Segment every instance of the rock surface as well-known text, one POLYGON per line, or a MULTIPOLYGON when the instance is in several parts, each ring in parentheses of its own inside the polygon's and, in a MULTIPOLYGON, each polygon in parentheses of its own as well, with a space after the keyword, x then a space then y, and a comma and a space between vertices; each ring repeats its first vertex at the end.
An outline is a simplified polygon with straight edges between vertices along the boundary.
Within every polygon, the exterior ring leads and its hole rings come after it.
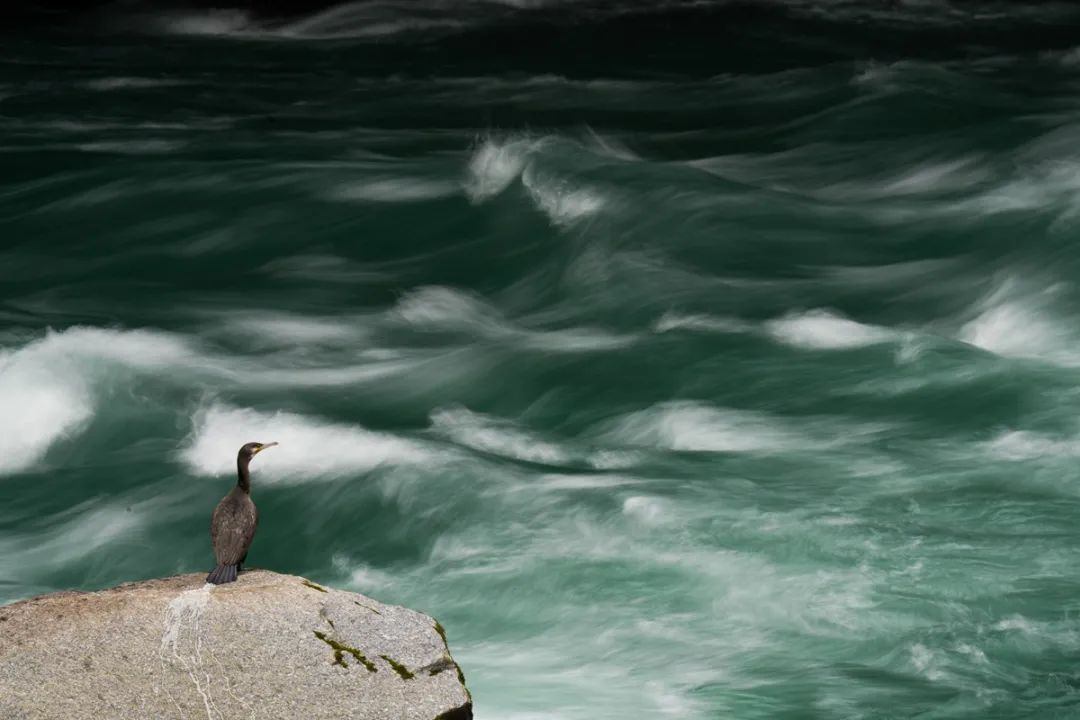
POLYGON ((237 582, 217 587, 204 584, 204 573, 127 584, 95 593, 61 592, 0 607, 0 718, 15 720, 46 718, 152 718, 263 719, 357 718, 365 720, 464 720, 472 718, 472 704, 460 670, 450 655, 441 626, 430 617, 405 608, 381 604, 362 595, 322 587, 303 578, 259 570, 245 571, 237 582))

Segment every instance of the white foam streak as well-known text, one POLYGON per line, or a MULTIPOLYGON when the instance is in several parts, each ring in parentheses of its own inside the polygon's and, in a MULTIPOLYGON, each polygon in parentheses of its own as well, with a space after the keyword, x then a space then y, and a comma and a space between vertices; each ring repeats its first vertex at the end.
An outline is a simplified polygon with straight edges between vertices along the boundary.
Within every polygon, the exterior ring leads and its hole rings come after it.
POLYGON ((409 4, 352 2, 335 6, 267 32, 277 36, 302 39, 331 39, 377 37, 395 35, 403 32, 439 29, 451 29, 459 27, 464 23, 452 16, 425 13, 425 5, 421 3, 409 4))
POLYGON ((465 446, 485 452, 531 462, 551 464, 564 464, 572 459, 571 455, 559 446, 541 439, 532 434, 513 427, 510 423, 481 415, 462 408, 447 408, 433 412, 431 418, 433 430, 465 446))
POLYGON ((632 496, 624 499, 622 507, 623 514, 645 525, 654 526, 664 524, 672 518, 673 514, 671 509, 663 499, 655 497, 643 496, 632 496))
POLYGON ((531 481, 515 488, 522 491, 526 489, 548 491, 605 489, 640 484, 640 479, 622 476, 606 475, 586 475, 548 474, 531 481))
POLYGON ((473 154, 468 165, 468 175, 464 187, 466 194, 476 204, 501 193, 520 176, 532 151, 537 147, 537 142, 520 139, 500 143, 489 139, 481 144, 473 154))
POLYGON ((541 171, 536 165, 536 156, 539 150, 550 143, 550 139, 538 139, 513 138, 502 141, 487 138, 474 152, 470 160, 464 188, 467 195, 474 203, 480 203, 501 193, 519 178, 537 208, 544 213, 556 227, 565 227, 585 218, 595 215, 610 202, 597 189, 577 185, 570 180, 548 171, 541 171))
POLYGON ((1038 354, 1039 348, 1046 348, 1054 339, 1053 328, 1041 323, 1040 319, 1021 305, 1016 303, 1005 303, 989 308, 972 321, 964 325, 960 333, 960 339, 978 347, 1003 355, 1027 355, 1038 354))
POLYGON ((732 333, 745 332, 751 329, 751 325, 737 318, 722 317, 707 315, 685 314, 673 312, 667 312, 658 319, 654 325, 655 332, 662 333, 680 330, 721 333, 732 333))
POLYGON ((148 370, 165 366, 189 356, 188 348, 179 340, 163 334, 77 328, 59 333, 53 333, 20 349, 0 356, 0 475, 27 469, 41 460, 53 444, 77 434, 85 428, 93 416, 97 400, 95 382, 111 365, 148 370))
POLYGON ((459 187, 452 182, 426 179, 397 177, 395 178, 381 178, 352 183, 334 189, 330 194, 330 198, 339 200, 384 203, 406 203, 437 199, 454 195, 459 192, 459 187))
POLYGON ((504 317, 493 307, 477 296, 445 287, 423 287, 406 294, 388 314, 390 319, 427 332, 460 332, 491 340, 501 340, 543 352, 586 352, 610 350, 628 346, 637 340, 634 336, 614 334, 601 329, 583 328, 572 328, 552 330, 531 330, 518 327, 504 317))
POLYGON ((339 388, 351 385, 363 385, 404 375, 415 370, 422 364, 422 360, 401 360, 399 361, 385 361, 338 367, 299 369, 260 369, 254 368, 238 374, 237 380, 251 387, 281 388, 285 387, 298 388, 339 388))
POLYGON ((331 558, 332 565, 338 572, 348 575, 347 586, 362 593, 367 594, 384 590, 389 587, 393 587, 398 580, 397 575, 363 564, 356 564, 345 555, 338 553, 331 558))
POLYGON ((141 369, 155 369, 189 361, 196 356, 189 344, 179 337, 162 332, 135 330, 125 331, 83 327, 78 327, 59 332, 49 332, 43 340, 27 348, 59 357, 105 360, 141 369))
POLYGON ((635 340, 634 336, 613 334, 602 330, 579 328, 576 329, 528 332, 522 335, 523 345, 540 351, 551 352, 583 352, 613 350, 631 345, 635 340))
POLYGON ((576 187, 564 180, 542 176, 531 168, 526 168, 521 175, 522 182, 536 206, 545 213, 554 225, 564 227, 584 218, 594 215, 604 208, 608 201, 594 189, 576 187))
POLYGON ((64 512, 66 518, 44 532, 24 535, 8 534, 0 537, 0 577, 14 577, 23 573, 44 576, 60 568, 81 562, 117 541, 132 536, 145 524, 145 504, 137 504, 136 512, 116 504, 105 504, 95 507, 90 502, 64 512))
POLYGON ((715 408, 691 402, 668 402, 626 416, 616 422, 613 428, 604 433, 604 437, 617 442, 637 446, 648 446, 680 451, 735 452, 753 452, 786 449, 805 446, 806 440, 782 427, 777 421, 756 413, 715 408))
POLYGON ((156 29, 170 34, 206 36, 222 36, 239 35, 254 30, 255 26, 251 17, 247 12, 233 9, 214 9, 199 12, 166 14, 155 21, 156 29))
POLYGON ((625 415, 601 425, 595 431, 600 439, 617 445, 691 452, 768 453, 804 452, 838 448, 862 443, 894 428, 881 424, 848 424, 831 417, 803 418, 797 422, 787 418, 760 412, 717 407, 693 401, 668 401, 625 415))
POLYGON ((476 296, 445 287, 434 286, 419 288, 406 294, 391 311, 389 315, 419 329, 443 331, 461 331, 472 332, 482 335, 497 335, 512 332, 508 324, 500 318, 496 312, 476 296))
POLYGON ((768 322, 765 329, 777 341, 802 349, 830 350, 849 349, 887 342, 897 338, 898 334, 888 329, 860 323, 824 310, 816 310, 803 313, 790 315, 768 322))
POLYGON ((909 649, 911 656, 912 663, 917 671, 933 683, 944 679, 947 675, 940 668, 941 660, 938 653, 921 643, 915 643, 909 649))
POLYGON ((1004 432, 985 444, 985 448, 996 457, 1012 461, 1039 459, 1055 459, 1063 457, 1075 457, 1080 455, 1080 440, 1054 438, 1041 434, 1028 431, 1013 430, 1004 432))
POLYGON ((199 410, 194 419, 194 432, 178 456, 194 475, 221 476, 235 473, 236 449, 248 442, 278 442, 279 446, 267 450, 252 461, 252 472, 262 479, 284 483, 355 476, 383 465, 413 464, 431 459, 434 454, 417 443, 388 434, 373 432, 357 426, 338 424, 287 412, 264 412, 215 404, 199 410))
POLYGON ((589 135, 592 147, 597 153, 612 158, 629 162, 635 162, 641 160, 641 157, 628 148, 625 144, 613 138, 603 136, 589 128, 589 135))
POLYGON ((1038 289, 1028 289, 1015 279, 1008 279, 978 304, 976 316, 960 327, 958 339, 993 353, 1008 357, 1041 359, 1067 366, 1080 365, 1080 349, 1076 335, 1069 331, 1067 323, 1057 321, 1053 314, 1052 304, 1059 288, 1054 286, 1038 289))
POLYGON ((230 334, 243 336, 253 343, 285 346, 306 345, 317 343, 335 344, 356 342, 369 336, 370 331, 357 320, 321 318, 281 313, 241 313, 231 313, 223 319, 225 327, 230 334))
POLYGON ((25 356, 0 361, 0 475, 28 468, 40 460, 52 444, 79 431, 92 416, 92 401, 84 381, 77 376, 71 377, 39 366, 25 356))

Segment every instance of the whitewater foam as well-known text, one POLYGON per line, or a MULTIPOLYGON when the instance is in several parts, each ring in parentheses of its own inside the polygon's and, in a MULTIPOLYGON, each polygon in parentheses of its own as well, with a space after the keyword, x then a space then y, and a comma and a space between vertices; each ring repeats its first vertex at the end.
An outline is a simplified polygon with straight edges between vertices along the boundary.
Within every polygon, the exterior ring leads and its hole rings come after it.
POLYGON ((766 331, 777 341, 802 349, 830 350, 849 349, 887 342, 897 338, 896 332, 884 328, 860 323, 825 310, 814 310, 809 312, 792 314, 766 323, 766 331))
MULTIPOLYGON (((411 372, 418 372, 430 358, 421 356, 417 357, 388 360, 372 358, 365 362, 333 367, 297 368, 289 367, 275 368, 248 366, 241 366, 235 374, 235 382, 241 382, 249 387, 278 388, 342 388, 354 385, 367 385, 405 377, 411 372)), ((453 370, 468 373, 470 367, 454 367, 447 362, 447 371, 453 370)), ((283 364, 290 364, 287 359, 283 364)))
POLYGON ((1068 367, 1080 366, 1080 335, 1072 331, 1069 323, 1060 314, 1057 308, 1065 287, 1059 283, 1033 284, 1015 275, 1011 275, 999 283, 967 312, 969 319, 958 330, 956 336, 960 340, 1000 356, 1040 360, 1068 367))
MULTIPOLYGON (((448 407, 435 410, 431 415, 431 430, 459 445, 485 453, 528 462, 556 465, 582 465, 601 470, 626 468, 634 464, 638 458, 629 453, 607 450, 591 450, 577 447, 571 443, 559 444, 521 427, 509 420, 473 412, 463 407, 448 407)), ((548 489, 563 488, 608 487, 624 484, 630 481, 608 477, 559 476, 559 481, 550 475, 541 484, 548 489)))
POLYGON ((753 412, 722 409, 687 401, 673 401, 660 404, 648 409, 632 413, 616 421, 612 427, 602 433, 602 437, 618 443, 640 446, 649 446, 679 451, 750 452, 781 450, 804 446, 807 441, 767 416, 753 412))
POLYGON ((401 177, 371 179, 347 184, 335 188, 329 195, 332 199, 350 201, 393 203, 410 203, 449 197, 459 192, 459 186, 448 181, 401 177))
POLYGON ((621 335, 594 328, 572 328, 545 330, 536 330, 519 327, 499 313, 495 308, 476 295, 446 287, 421 287, 406 293, 386 315, 393 322, 401 322, 425 332, 460 332, 491 340, 500 340, 541 352, 563 352, 570 353, 612 350, 628 346, 638 339, 632 335, 621 335))
POLYGON ((0 571, 8 578, 21 574, 33 576, 57 571, 67 566, 79 563, 117 541, 131 539, 145 523, 144 506, 126 507, 118 503, 104 503, 93 500, 64 510, 58 517, 39 518, 37 523, 38 531, 24 535, 10 534, 0 537, 0 571))
POLYGON ((1001 620, 993 625, 994 629, 1005 632, 1014 631, 1018 631, 1024 634, 1031 634, 1035 631, 1032 623, 1026 618, 1019 614, 1015 614, 1007 618, 1001 620))
POLYGON ((30 468, 42 459, 49 448, 59 440, 74 435, 86 425, 93 413, 93 404, 84 381, 77 376, 71 377, 58 369, 50 370, 37 365, 32 353, 16 354, 0 359, 0 475, 30 468))
MULTIPOLYGON (((591 128, 587 127, 589 142, 593 151, 600 155, 623 161, 632 162, 640 161, 642 158, 623 143, 613 137, 601 135, 591 128)), ((633 89, 638 86, 634 83, 633 89)))
POLYGON ((544 352, 561 352, 570 353, 613 350, 627 347, 638 340, 634 335, 615 334, 600 329, 580 328, 572 328, 563 330, 533 331, 524 331, 519 335, 523 346, 544 352))
POLYGON ((531 153, 540 145, 538 141, 517 138, 500 142, 489 137, 473 153, 468 165, 464 189, 469 199, 475 203, 479 203, 501 193, 522 174, 531 153))
POLYGON ((946 674, 939 668, 940 662, 939 654, 922 643, 915 643, 909 647, 910 656, 912 663, 917 671, 933 683, 944 679, 946 674))
POLYGON ((482 336, 504 335, 512 332, 512 328, 500 317, 497 312, 476 295, 446 287, 429 286, 417 288, 403 295, 387 315, 392 319, 396 319, 418 329, 430 331, 459 331, 472 332, 482 336))
POLYGON ((307 41, 382 38, 410 32, 451 31, 469 25, 458 14, 441 11, 439 4, 420 3, 364 2, 346 2, 288 21, 258 19, 249 12, 235 9, 206 9, 166 13, 120 22, 154 32, 175 35, 186 35, 268 41, 307 41))
POLYGON ((311 15, 277 27, 264 29, 268 34, 286 38, 321 40, 356 38, 376 38, 408 32, 457 29, 467 24, 454 13, 443 13, 439 3, 347 2, 322 10, 311 15))
POLYGON ((280 445, 258 456, 252 467, 260 478, 271 482, 286 483, 317 479, 330 479, 358 475, 380 466, 421 463, 434 457, 434 453, 415 442, 387 434, 370 431, 357 426, 333 423, 289 412, 264 412, 214 403, 198 410, 193 419, 193 432, 177 457, 193 474, 205 476, 234 475, 236 452, 244 443, 277 441, 280 445))
POLYGON ((893 80, 899 71, 903 69, 904 64, 899 62, 895 63, 884 63, 877 61, 861 62, 861 66, 851 79, 852 84, 871 87, 880 90, 891 89, 893 80))
POLYGON ((534 434, 515 427, 510 423, 457 407, 436 410, 431 416, 432 430, 460 444, 480 451, 526 461, 553 465, 566 464, 573 456, 556 444, 542 440, 534 434))
POLYGON ((671 510, 663 499, 649 496, 631 496, 623 499, 622 510, 623 514, 643 524, 651 526, 665 524, 670 518, 671 510))
MULTIPOLYGON (((840 419, 826 416, 796 419, 755 411, 718 407, 695 401, 665 401, 599 424, 590 431, 599 439, 615 445, 692 452, 761 453, 812 452, 818 450, 856 447, 897 429, 895 425, 880 423, 847 423, 840 419)), ((865 459, 852 459, 852 467, 858 471, 865 459)), ((879 474, 883 467, 872 464, 874 471, 862 474, 879 474)))
POLYGON ((290 347, 320 343, 329 344, 351 343, 368 337, 371 331, 356 320, 283 313, 257 312, 233 312, 225 314, 220 332, 233 336, 241 336, 254 343, 290 347))
POLYGON ((611 475, 581 475, 559 474, 547 474, 524 483, 516 488, 520 490, 527 489, 550 491, 579 490, 604 489, 640 484, 642 480, 630 477, 611 475))
POLYGON ((737 318, 723 317, 709 315, 689 314, 683 314, 669 311, 664 313, 654 324, 654 332, 663 333, 678 330, 689 330, 705 332, 726 333, 746 332, 751 329, 751 325, 737 318))
POLYGON ((401 581, 396 575, 360 562, 355 561, 344 553, 335 553, 330 560, 336 571, 349 577, 345 582, 346 587, 367 594, 383 590, 401 581))
POLYGON ((1076 439, 1061 439, 1029 431, 1011 430, 1002 433, 982 445, 986 450, 996 457, 1007 460, 1017 461, 1022 460, 1073 457, 1080 454, 1080 442, 1076 439))
POLYGON ((568 181, 540 173, 530 166, 525 168, 521 174, 521 181, 536 206, 547 215, 552 224, 559 227, 565 227, 579 220, 595 215, 608 204, 607 199, 594 189, 575 186, 568 181))
POLYGON ((94 414, 100 380, 114 367, 148 370, 182 362, 190 354, 187 346, 172 336, 138 331, 118 331, 88 328, 75 328, 60 332, 48 332, 45 337, 0 356, 0 475, 28 469, 41 461, 51 446, 64 439, 74 437, 86 428, 94 414))
MULTIPOLYGON (((505 191, 512 183, 519 180, 537 209, 544 213, 553 225, 564 228, 578 221, 595 215, 610 204, 610 200, 596 188, 577 184, 569 178, 546 169, 541 169, 537 164, 538 154, 545 146, 557 147, 561 140, 555 137, 530 138, 512 136, 502 140, 488 138, 475 149, 469 161, 464 188, 466 194, 473 203, 479 204, 505 191)), ((583 145, 574 145, 578 150, 588 150, 583 145)), ((603 156, 608 151, 601 150, 603 156)))
POLYGON ((150 24, 153 29, 169 34, 204 36, 224 36, 249 34, 254 31, 257 27, 251 15, 245 11, 234 9, 211 9, 197 12, 184 12, 164 14, 154 17, 150 24))

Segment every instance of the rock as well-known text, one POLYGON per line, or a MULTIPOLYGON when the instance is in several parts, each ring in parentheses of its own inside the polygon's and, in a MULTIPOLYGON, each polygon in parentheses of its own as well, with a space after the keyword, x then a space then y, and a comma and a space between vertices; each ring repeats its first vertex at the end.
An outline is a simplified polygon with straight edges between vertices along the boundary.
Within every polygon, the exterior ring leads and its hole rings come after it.
POLYGON ((126 584, 99 592, 60 592, 0 607, 0 719, 19 720, 50 718, 134 719, 139 718, 275 719, 354 718, 365 720, 471 720, 472 704, 461 671, 449 653, 441 626, 432 618, 406 608, 381 604, 364 596, 323 587, 302 578, 260 570, 244 571, 237 582, 221 586, 205 585, 203 573, 126 584))

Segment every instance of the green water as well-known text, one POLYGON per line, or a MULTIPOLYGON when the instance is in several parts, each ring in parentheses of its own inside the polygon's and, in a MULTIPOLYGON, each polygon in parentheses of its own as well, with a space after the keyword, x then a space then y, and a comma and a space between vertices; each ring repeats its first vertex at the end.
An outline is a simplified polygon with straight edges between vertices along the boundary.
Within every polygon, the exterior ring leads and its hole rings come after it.
POLYGON ((1066 6, 670 3, 647 12, 609 3, 357 3, 277 22, 235 10, 102 14, 84 22, 4 32, 0 90, 0 603, 46 592, 210 569, 209 512, 232 483, 235 452, 244 441, 280 442, 252 464, 261 522, 249 562, 419 609, 443 622, 483 720, 631 718, 1080 718, 1080 420, 1080 247, 1080 15, 1066 6))

